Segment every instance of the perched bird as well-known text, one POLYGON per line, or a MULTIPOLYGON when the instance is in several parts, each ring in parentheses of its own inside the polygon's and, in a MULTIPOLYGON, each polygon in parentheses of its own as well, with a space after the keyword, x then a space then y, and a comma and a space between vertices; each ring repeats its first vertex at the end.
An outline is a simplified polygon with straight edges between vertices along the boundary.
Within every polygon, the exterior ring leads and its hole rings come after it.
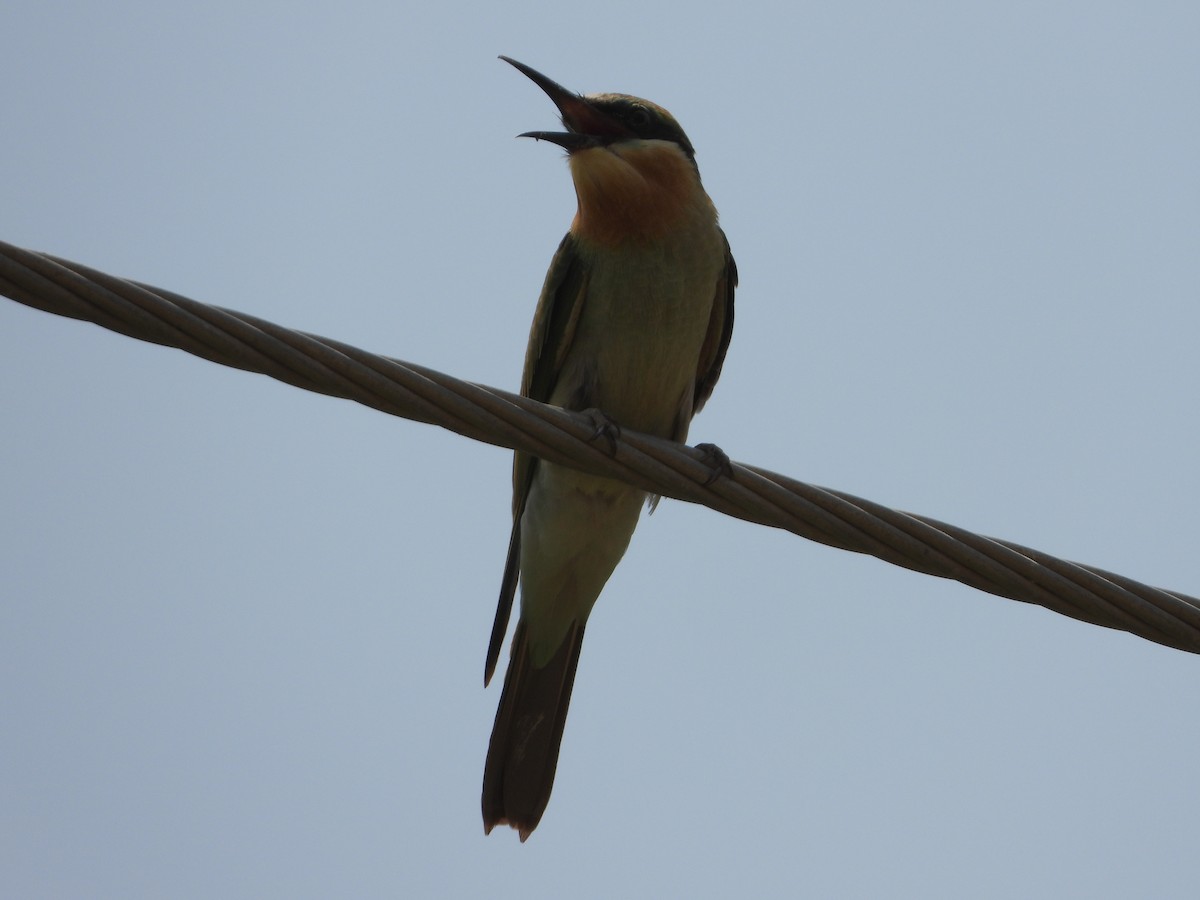
MULTIPOLYGON (((703 188, 690 141, 672 115, 652 102, 621 94, 577 95, 521 62, 501 57, 536 83, 557 106, 566 132, 530 132, 520 135, 554 143, 566 150, 578 203, 577 212, 551 263, 537 306, 526 355, 521 394, 569 410, 594 411, 603 428, 622 427, 682 442, 718 379, 732 332, 737 271, 713 204, 703 188)), ((536 827, 548 803, 587 617, 626 549, 648 495, 629 485, 555 465, 518 452, 514 460, 513 526, 485 671, 485 686, 494 673, 519 579, 522 597, 507 672, 486 759, 482 795, 485 831, 504 823, 517 829, 523 842, 536 827)))

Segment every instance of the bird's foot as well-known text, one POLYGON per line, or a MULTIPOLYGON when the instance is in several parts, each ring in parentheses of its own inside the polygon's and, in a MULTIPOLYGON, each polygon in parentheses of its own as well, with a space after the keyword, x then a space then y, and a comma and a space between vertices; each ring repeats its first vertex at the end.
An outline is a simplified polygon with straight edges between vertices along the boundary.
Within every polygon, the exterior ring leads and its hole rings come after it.
POLYGON ((616 456, 617 442, 621 435, 620 427, 612 418, 597 408, 589 408, 581 412, 593 423, 594 431, 587 439, 590 444, 601 438, 607 443, 609 456, 616 456))
POLYGON ((695 444, 695 449, 702 452, 704 456, 702 462, 710 468, 710 474, 704 483, 706 487, 712 484, 721 476, 732 477, 733 473, 732 464, 727 454, 717 445, 710 443, 695 444))

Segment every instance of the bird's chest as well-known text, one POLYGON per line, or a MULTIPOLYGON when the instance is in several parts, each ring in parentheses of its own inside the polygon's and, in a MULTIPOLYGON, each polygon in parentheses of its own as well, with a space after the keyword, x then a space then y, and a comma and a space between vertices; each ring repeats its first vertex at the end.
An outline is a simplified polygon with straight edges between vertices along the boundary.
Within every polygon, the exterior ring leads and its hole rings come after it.
POLYGON ((569 366, 574 372, 569 380, 585 387, 591 403, 626 427, 665 435, 670 431, 685 393, 693 391, 700 351, 709 325, 715 289, 723 257, 719 243, 701 236, 637 251, 614 251, 591 258, 585 300, 569 366))

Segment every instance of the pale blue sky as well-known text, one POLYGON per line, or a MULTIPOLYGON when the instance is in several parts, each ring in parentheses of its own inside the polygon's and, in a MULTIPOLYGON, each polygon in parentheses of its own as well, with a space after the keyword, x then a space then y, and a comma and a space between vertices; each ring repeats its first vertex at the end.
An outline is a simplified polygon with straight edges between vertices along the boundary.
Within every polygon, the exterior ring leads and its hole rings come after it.
MULTIPOLYGON (((1198 658, 670 501, 644 522, 591 620, 553 798, 541 826, 524 847, 507 831, 484 839, 478 806, 483 757, 499 690, 482 688, 483 659, 508 536, 509 454, 491 447, 0 300, 0 895, 15 897, 397 897, 444 896, 1187 897, 1200 879, 1198 658)), ((31 3, 2 12, 0 238, 485 383, 515 389, 537 290, 574 206, 559 150, 512 136, 556 123, 549 100, 495 55, 510 54, 578 91, 631 91, 667 106, 687 129, 741 269, 737 327, 721 384, 691 433, 736 458, 1195 595, 1200 592, 1197 394, 1200 383, 1200 9, 1193 3, 611 4, 313 5, 31 3)))

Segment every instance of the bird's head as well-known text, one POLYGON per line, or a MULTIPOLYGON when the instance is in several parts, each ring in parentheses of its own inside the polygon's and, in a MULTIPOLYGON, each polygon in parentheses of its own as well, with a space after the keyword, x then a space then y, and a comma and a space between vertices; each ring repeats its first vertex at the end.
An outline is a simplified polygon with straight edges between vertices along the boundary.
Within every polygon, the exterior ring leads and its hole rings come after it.
POLYGON ((675 144, 689 159, 694 159, 695 150, 679 124, 669 112, 653 102, 625 94, 611 93, 583 95, 570 91, 531 67, 505 56, 499 57, 511 64, 542 88, 559 109, 566 132, 531 131, 519 135, 557 144, 570 152, 631 141, 662 141, 675 144))
POLYGON ((567 150, 580 207, 574 230, 606 243, 637 237, 654 237, 674 226, 680 216, 697 206, 711 210, 711 203, 701 187, 694 147, 674 117, 659 105, 637 97, 615 93, 582 95, 571 91, 523 63, 500 56, 540 86, 558 108, 566 132, 532 131, 518 135, 551 142, 567 150))

